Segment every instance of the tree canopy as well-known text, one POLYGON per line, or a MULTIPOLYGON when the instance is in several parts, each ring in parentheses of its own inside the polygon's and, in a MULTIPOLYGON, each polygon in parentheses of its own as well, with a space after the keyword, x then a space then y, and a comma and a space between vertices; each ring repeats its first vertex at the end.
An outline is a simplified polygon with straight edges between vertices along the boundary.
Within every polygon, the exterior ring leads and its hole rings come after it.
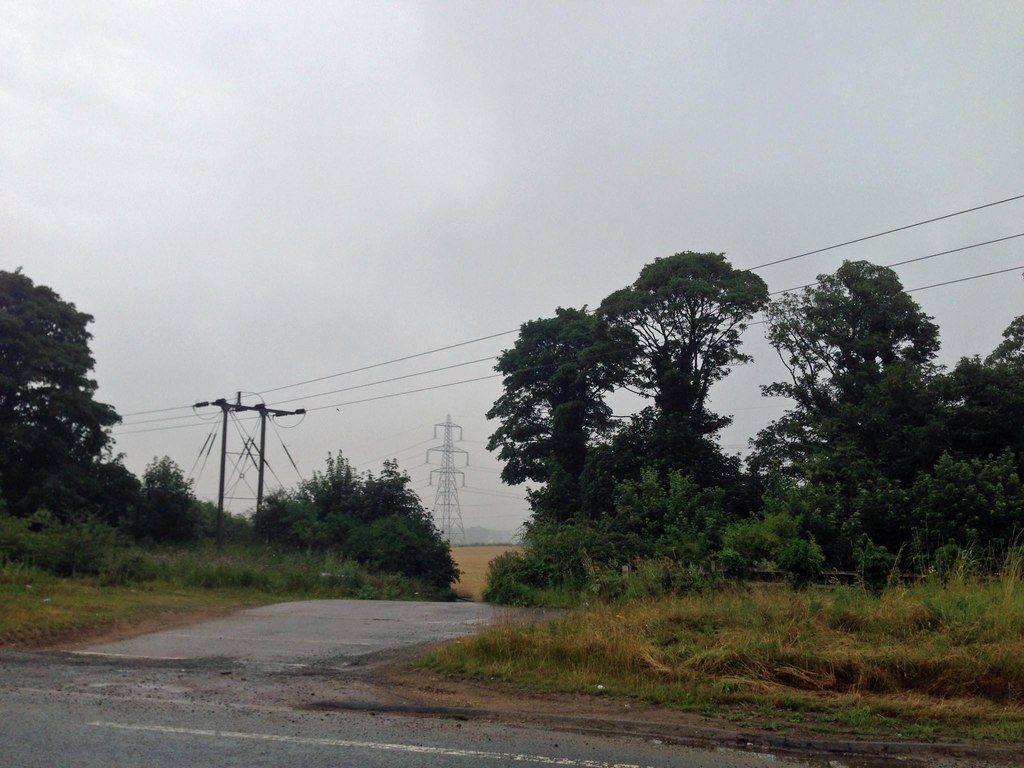
POLYGON ((120 420, 112 407, 94 400, 97 384, 89 375, 95 365, 89 346, 91 336, 86 327, 93 319, 46 286, 39 286, 18 270, 12 272, 0 271, 0 489, 10 511, 23 516, 45 506, 63 517, 87 511, 115 521, 124 510, 110 508, 132 492, 132 479, 116 459, 108 455, 111 440, 108 429, 120 420))
POLYGON ((201 532, 200 507, 192 487, 192 481, 187 479, 179 466, 168 456, 152 459, 143 474, 140 496, 124 526, 136 539, 157 542, 187 542, 198 538, 201 532))
POLYGON ((1003 340, 990 355, 986 358, 986 362, 991 365, 1005 365, 1015 367, 1019 369, 1024 368, 1024 314, 1015 318, 1003 332, 1003 340))
POLYGON ((503 392, 486 416, 501 422, 487 444, 505 463, 501 478, 511 485, 531 480, 548 484, 544 498, 539 500, 541 509, 558 510, 556 516, 565 518, 578 509, 578 482, 592 440, 608 431, 612 413, 603 398, 621 383, 632 348, 629 335, 608 327, 600 318, 583 309, 557 308, 555 316, 523 323, 514 346, 500 355, 495 369, 504 375, 503 392))
POLYGON ((712 385, 729 374, 729 365, 748 361, 749 357, 739 351, 741 334, 753 314, 763 308, 768 300, 767 287, 761 278, 748 271, 734 269, 722 254, 684 252, 656 260, 644 267, 633 284, 610 295, 600 304, 599 313, 614 328, 627 329, 635 338, 636 350, 626 382, 639 393, 652 399, 662 414, 684 414, 701 433, 714 432, 728 423, 728 419, 714 416, 706 411, 706 401, 712 385))
POLYGON ((785 294, 767 308, 768 337, 790 373, 791 381, 775 384, 768 388, 768 393, 789 396, 804 410, 822 410, 842 400, 855 401, 863 397, 865 388, 878 381, 887 368, 899 362, 921 365, 931 361, 939 349, 938 328, 905 291, 896 273, 891 269, 860 261, 847 261, 834 274, 818 276, 818 282, 798 293, 785 294))

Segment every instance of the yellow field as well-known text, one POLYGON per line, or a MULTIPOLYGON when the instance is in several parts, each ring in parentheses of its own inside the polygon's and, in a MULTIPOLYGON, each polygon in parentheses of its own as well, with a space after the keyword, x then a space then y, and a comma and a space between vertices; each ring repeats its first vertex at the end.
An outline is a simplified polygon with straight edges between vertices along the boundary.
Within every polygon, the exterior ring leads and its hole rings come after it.
POLYGON ((488 566, 493 559, 508 551, 521 549, 520 547, 504 545, 498 546, 474 546, 452 547, 452 555, 457 567, 463 572, 459 582, 454 586, 458 593, 475 601, 481 601, 486 582, 488 566))

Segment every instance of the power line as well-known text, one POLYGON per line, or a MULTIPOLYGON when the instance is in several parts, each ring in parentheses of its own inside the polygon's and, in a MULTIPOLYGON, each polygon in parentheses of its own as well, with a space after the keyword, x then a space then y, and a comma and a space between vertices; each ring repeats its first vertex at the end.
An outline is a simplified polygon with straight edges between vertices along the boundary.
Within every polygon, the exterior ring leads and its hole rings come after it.
MULTIPOLYGON (((307 413, 333 408, 338 409, 342 407, 387 399, 471 383, 502 377, 506 375, 499 373, 485 376, 466 379, 420 388, 355 400, 347 401, 305 409, 307 413)), ((971 276, 906 290, 907 293, 926 290, 949 285, 1024 269, 1024 265, 971 276)), ((206 425, 203 423, 188 424, 151 428, 140 430, 121 431, 112 433, 116 437, 127 435, 192 428, 206 425)), ((336 391, 341 392, 390 382, 402 379, 462 366, 492 358, 483 359, 455 365, 395 378, 383 380, 336 391)), ((896 266, 945 254, 980 246, 988 243, 981 243, 927 256, 896 263, 888 266, 896 266)), ((561 365, 563 363, 552 363, 539 366, 534 366, 514 371, 509 373, 518 373, 561 365)), ((807 285, 776 292, 769 295, 775 295, 785 292, 790 292, 818 285, 821 283, 813 283, 807 285)), ((765 324, 766 320, 761 319, 746 323, 747 327, 765 324)), ((1020 235, 1010 236, 1001 240, 1024 236, 1024 232, 1020 235)), ((416 357, 432 353, 426 352, 409 357, 416 357)), ((321 396, 327 394, 332 394, 336 392, 330 392, 312 396, 321 396)), ((439 349, 450 349, 457 344, 439 349)), ((291 400, 277 402, 279 403, 292 402, 291 400)), ((172 419, 186 418, 188 417, 172 417, 172 419)), ((158 419, 153 422, 166 421, 163 419, 158 419)), ((495 335, 506 335, 510 332, 495 335)), ((380 363, 381 366, 390 363, 380 363)), ((138 424, 150 422, 138 422, 138 424)), ((997 240, 988 242, 999 242, 997 240)), ((494 338, 490 336, 485 338, 494 338)))
POLYGON ((836 249, 887 235, 976 211, 1010 202, 1024 198, 1024 194, 1000 200, 906 225, 821 248, 809 251, 749 268, 748 271, 753 271, 836 249))
POLYGON ((281 436, 275 419, 271 419, 271 424, 282 448, 284 451, 300 480, 304 482, 304 478, 299 470, 299 469, 286 444, 281 436))
MULTIPOLYGON (((816 254, 928 224, 1010 202, 1024 198, 1022 194, 895 228, 777 260, 752 267, 747 271, 752 271, 816 254)), ((373 364, 328 375, 264 390, 263 394, 274 392, 356 373, 405 361, 507 335, 517 333, 519 329, 515 329, 484 336, 373 364)), ((899 266, 913 262, 983 246, 1023 236, 1023 233, 989 241, 895 263, 887 266, 899 266)), ((317 397, 401 379, 470 364, 469 362, 406 376, 394 378, 350 388, 345 388, 312 396, 317 397)), ((126 417, 186 409, 192 406, 178 406, 134 412, 122 415, 126 417)), ((768 295, 774 295, 813 286, 816 282, 805 286, 773 292, 768 295)), ((116 434, 133 434, 157 430, 135 430, 116 434)), ((928 287, 937 287, 963 281, 959 280, 936 284, 928 287)), ((364 400, 321 407, 325 408, 358 403, 364 400)), ((151 421, 138 422, 134 424, 157 423, 166 419, 155 419, 151 421)), ((170 420, 189 418, 188 416, 166 418, 170 420)), ((759 325, 765 321, 756 321, 747 325, 759 325)), ((284 403, 295 401, 291 399, 277 402, 284 403)), ((478 362, 494 358, 481 358, 478 362)), ((461 381, 452 384, 439 386, 453 386, 461 381)), ((131 423, 123 426, 133 426, 131 423)))
POLYGON ((183 405, 185 406, 180 406, 147 410, 139 411, 123 414, 120 415, 124 418, 141 415, 149 415, 147 414, 166 412, 193 408, 191 405, 183 405))
MULTIPOLYGON (((954 284, 966 282, 986 277, 1022 270, 1024 270, 1024 264, 1017 266, 995 271, 967 276, 965 277, 910 289, 904 289, 904 293, 911 293, 954 284)), ((765 324, 767 320, 763 319, 746 323, 747 327, 765 324)), ((812 287, 818 284, 812 284, 804 287, 812 287)))
POLYGON ((345 406, 380 400, 439 389, 501 377, 503 374, 491 374, 491 375, 461 380, 453 382, 426 387, 357 400, 338 403, 307 409, 307 412, 311 412, 333 408, 338 409, 345 406))
POLYGON ((165 431, 202 427, 206 427, 206 423, 193 423, 191 424, 177 425, 161 427, 155 427, 139 430, 130 430, 126 431, 112 432, 112 436, 117 437, 128 435, 165 431))
MULTIPOLYGON (((926 260, 938 257, 1010 240, 1015 238, 1024 237, 1024 233, 1017 234, 947 250, 923 256, 896 262, 885 265, 884 266, 888 268, 892 268, 926 260)), ((821 284, 821 280, 816 282, 784 290, 774 291, 767 295, 773 296, 796 291, 817 286, 821 284)))
POLYGON ((469 486, 464 486, 463 490, 468 493, 507 499, 511 501, 524 501, 523 496, 476 488, 469 486))
POLYGON ((188 415, 165 417, 150 419, 126 423, 122 422, 122 426, 129 427, 138 426, 146 424, 167 422, 172 421, 177 421, 187 419, 197 419, 206 423, 216 419, 203 419, 195 414, 186 414, 188 415))
POLYGON ((1014 267, 990 272, 942 282, 926 286, 906 290, 907 294, 908 293, 930 289, 968 281, 981 278, 1022 270, 1024 270, 1024 264, 1014 267))
MULTIPOLYGON (((325 410, 332 408, 339 409, 342 407, 387 399, 434 390, 501 377, 507 375, 498 373, 485 376, 466 379, 421 388, 383 395, 342 402, 305 409, 307 413, 316 411, 325 410)), ((930 289, 973 280, 1024 269, 1024 265, 1001 270, 979 274, 957 279, 906 290, 907 293, 926 290, 930 289)), ((1020 235, 1015 235, 1000 239, 972 245, 948 251, 908 260, 889 266, 896 266, 945 254, 976 247, 986 244, 1014 238, 1024 236, 1024 232, 1020 235)), ((197 424, 192 424, 153 428, 142 430, 132 430, 113 433, 115 437, 118 436, 151 432, 189 428, 205 425, 201 423, 197 424)), ((550 367, 560 365, 562 363, 553 363, 540 366, 535 366, 518 370, 510 373, 522 372, 541 369, 545 367, 550 367)), ((370 386, 374 384, 382 383, 423 374, 412 374, 408 376, 395 378, 360 386, 370 386)), ((767 321, 762 319, 746 323, 746 327, 750 327, 763 324, 767 321)), ((819 283, 815 283, 797 288, 786 289, 789 292, 817 285, 819 283)), ((417 357, 432 353, 430 351, 409 357, 417 357)), ((510 332, 503 333, 481 338, 493 338, 494 336, 505 335, 510 332)), ((441 349, 448 349, 462 344, 439 348, 441 349)), ((352 387, 341 391, 347 391, 347 389, 355 389, 360 387, 352 387)), ((389 363, 381 363, 380 365, 385 365, 389 363)), ((458 367, 458 365, 445 367, 458 367)), ((433 371, 422 372, 424 373, 435 372, 433 371)), ((481 362, 479 360, 471 362, 481 362)), ((458 364, 465 365, 470 363, 458 364)), ((292 402, 290 401, 280 401, 283 402, 292 402)))
POLYGON ((397 358, 390 360, 308 380, 264 390, 260 394, 265 394, 317 382, 348 375, 413 359, 503 336, 519 332, 518 328, 512 330, 491 334, 473 339, 397 358))
POLYGON ((197 457, 188 473, 188 477, 192 478, 196 467, 208 447, 212 448, 212 445, 215 440, 216 428, 215 426, 208 435, 198 453, 197 457))
POLYGON ((353 465, 356 469, 380 461, 391 458, 398 458, 400 455, 434 441, 435 438, 432 437, 409 446, 396 450, 366 461, 353 465))
POLYGON ((275 401, 272 405, 277 405, 314 398, 340 393, 421 376, 494 360, 498 357, 494 355, 486 357, 449 365, 418 372, 375 381, 297 398, 279 401, 275 401))

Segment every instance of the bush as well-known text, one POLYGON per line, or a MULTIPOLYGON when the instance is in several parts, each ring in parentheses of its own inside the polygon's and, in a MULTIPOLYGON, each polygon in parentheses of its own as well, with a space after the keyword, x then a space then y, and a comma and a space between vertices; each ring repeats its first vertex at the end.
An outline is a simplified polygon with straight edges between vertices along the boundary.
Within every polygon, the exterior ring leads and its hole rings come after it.
POLYGON ((651 554, 692 562, 700 562, 719 544, 726 519, 724 509, 725 491, 720 488, 702 488, 689 476, 673 470, 668 473, 667 482, 663 482, 655 469, 649 468, 642 471, 640 481, 624 481, 617 486, 613 526, 631 530, 641 535, 643 539, 633 556, 645 555, 644 548, 651 549, 651 554))
POLYGON ((489 566, 486 586, 483 595, 484 601, 508 605, 532 605, 533 590, 530 586, 536 586, 537 577, 532 568, 532 564, 524 553, 516 551, 509 551, 492 560, 489 566))
POLYGON ((723 534, 723 550, 731 550, 747 568, 763 567, 772 568, 777 566, 783 550, 787 543, 800 538, 799 523, 785 511, 762 517, 734 523, 726 528, 723 534))
POLYGON ((151 562, 141 550, 134 548, 116 548, 105 555, 100 565, 98 573, 101 584, 105 586, 121 586, 150 580, 153 576, 154 570, 151 562))
POLYGON ((912 488, 915 520, 926 548, 954 543, 963 548, 977 546, 1003 551, 1013 544, 1015 537, 1024 530, 1024 488, 1017 473, 1016 457, 1008 450, 998 456, 984 459, 956 460, 946 453, 939 459, 931 473, 921 475, 912 488))
POLYGON ((201 509, 192 489, 192 481, 186 479, 182 471, 174 461, 166 456, 160 459, 154 458, 144 472, 139 501, 123 525, 136 540, 151 542, 187 542, 196 540, 202 533, 201 509))
MULTIPOLYGON (((126 564, 112 566, 113 561, 119 558, 127 558, 132 551, 127 542, 115 529, 97 520, 89 518, 70 523, 62 523, 46 510, 41 510, 27 518, 15 518, 0 516, 0 560, 28 565, 58 576, 100 575, 112 568, 114 573, 120 569, 126 578, 129 569, 126 564)), ((137 564, 139 555, 136 551, 134 556, 137 564)))
POLYGON ((413 518, 395 514, 377 519, 370 525, 359 528, 351 537, 346 547, 348 554, 376 571, 401 574, 411 578, 418 578, 438 588, 444 588, 458 579, 459 573, 451 556, 450 548, 427 518, 413 518))
POLYGON ((779 555, 778 566, 789 574, 795 586, 803 588, 809 585, 821 575, 824 562, 824 556, 820 548, 813 540, 803 539, 791 539, 785 543, 779 555))
POLYGON ((891 553, 883 546, 877 546, 866 538, 856 550, 857 566, 857 571, 864 586, 876 594, 880 594, 885 588, 896 565, 897 557, 891 553))

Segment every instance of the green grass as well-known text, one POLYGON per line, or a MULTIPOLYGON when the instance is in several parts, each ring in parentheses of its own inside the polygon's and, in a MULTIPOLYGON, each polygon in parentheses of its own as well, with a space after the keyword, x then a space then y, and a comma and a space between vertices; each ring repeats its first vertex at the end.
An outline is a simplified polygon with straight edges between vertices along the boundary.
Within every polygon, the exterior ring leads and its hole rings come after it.
POLYGON ((598 605, 540 625, 500 624, 471 639, 445 645, 425 663, 439 670, 497 679, 547 690, 594 692, 637 698, 689 711, 745 720, 762 727, 934 739, 965 738, 1024 742, 1024 597, 1019 552, 1008 560, 1000 578, 986 580, 967 576, 887 589, 881 596, 851 586, 797 591, 784 587, 730 587, 701 594, 598 605))
POLYGON ((94 578, 61 578, 30 569, 7 566, 0 574, 0 645, 37 647, 74 641, 107 631, 126 629, 145 621, 200 612, 225 610, 273 602, 273 597, 251 592, 181 588, 164 582, 150 582, 133 587, 113 587, 102 585, 94 578))

